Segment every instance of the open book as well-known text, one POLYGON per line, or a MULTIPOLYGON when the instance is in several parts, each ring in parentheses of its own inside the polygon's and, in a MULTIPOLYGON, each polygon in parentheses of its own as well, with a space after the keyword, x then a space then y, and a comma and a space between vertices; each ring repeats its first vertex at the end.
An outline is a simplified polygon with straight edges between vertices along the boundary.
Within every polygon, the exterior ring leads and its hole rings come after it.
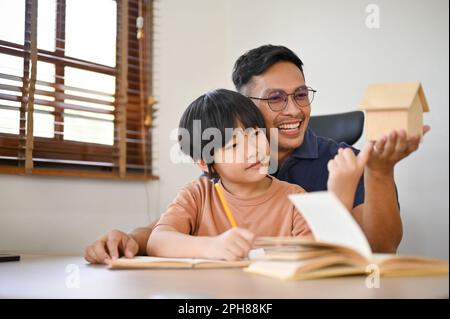
POLYGON ((259 238, 254 245, 265 251, 252 258, 257 260, 244 269, 247 272, 259 274, 285 280, 308 279, 337 276, 374 273, 386 276, 411 276, 448 274, 448 261, 416 256, 400 256, 393 254, 373 254, 364 233, 348 211, 335 195, 329 192, 317 192, 313 193, 290 195, 290 199, 306 220, 316 240, 288 237, 265 237, 259 238))
POLYGON ((143 256, 139 256, 134 258, 120 258, 113 261, 109 264, 109 269, 122 269, 145 268, 237 268, 249 266, 250 261, 246 260, 238 261, 230 261, 207 259, 174 258, 153 257, 143 256))

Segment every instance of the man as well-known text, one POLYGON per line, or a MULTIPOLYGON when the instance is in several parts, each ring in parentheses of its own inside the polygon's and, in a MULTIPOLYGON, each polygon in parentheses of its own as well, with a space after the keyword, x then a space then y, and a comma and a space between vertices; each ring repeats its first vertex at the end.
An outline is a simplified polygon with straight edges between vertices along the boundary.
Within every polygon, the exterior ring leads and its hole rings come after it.
MULTIPOLYGON (((241 93, 251 98, 263 114, 268 132, 272 128, 278 128, 278 171, 274 174, 277 178, 300 185, 308 191, 318 191, 327 189, 328 170, 327 166, 341 148, 350 146, 317 136, 308 127, 311 110, 311 102, 315 91, 306 85, 302 61, 288 47, 265 45, 249 51, 236 61, 232 77, 237 90, 241 93)), ((373 143, 373 150, 356 193, 352 213, 366 235, 374 252, 395 252, 402 238, 402 226, 394 179, 394 167, 396 163, 416 150, 420 141, 420 135, 408 137, 405 131, 393 131, 388 135, 373 143)), ((85 259, 92 263, 107 263, 109 259, 124 255, 130 258, 137 254, 145 255, 147 243, 152 226, 135 229, 130 235, 117 230, 110 231, 85 249, 85 259)), ((426 125, 424 134, 430 129, 426 125)))

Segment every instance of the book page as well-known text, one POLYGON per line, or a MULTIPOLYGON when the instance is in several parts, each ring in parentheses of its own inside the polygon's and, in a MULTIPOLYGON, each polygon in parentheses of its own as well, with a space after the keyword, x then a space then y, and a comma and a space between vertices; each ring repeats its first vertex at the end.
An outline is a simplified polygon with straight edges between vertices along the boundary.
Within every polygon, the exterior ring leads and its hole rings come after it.
POLYGON ((369 244, 363 232, 351 214, 334 194, 330 192, 314 192, 310 193, 289 195, 289 198, 304 217, 310 228, 316 240, 347 247, 352 249, 368 259, 371 259, 372 252, 369 244))
POLYGON ((310 277, 315 278, 335 276, 351 273, 352 274, 359 274, 364 273, 364 267, 347 264, 347 259, 343 256, 332 254, 304 261, 300 260, 290 261, 258 261, 250 264, 244 271, 251 273, 264 275, 280 279, 289 280, 302 279, 310 277), (337 266, 340 271, 335 271, 337 266))

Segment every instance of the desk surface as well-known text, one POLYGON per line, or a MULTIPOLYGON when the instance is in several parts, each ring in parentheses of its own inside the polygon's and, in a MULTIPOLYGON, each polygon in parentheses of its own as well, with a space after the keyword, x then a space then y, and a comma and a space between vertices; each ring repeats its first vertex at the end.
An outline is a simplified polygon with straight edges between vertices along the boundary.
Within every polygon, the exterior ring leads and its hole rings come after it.
POLYGON ((271 298, 440 298, 449 298, 449 276, 397 278, 381 278, 380 288, 366 288, 366 278, 362 276, 286 282, 251 274, 245 273, 240 269, 203 269, 129 270, 110 270, 100 265, 88 265, 82 257, 23 255, 21 262, 0 262, 0 298, 271 298))

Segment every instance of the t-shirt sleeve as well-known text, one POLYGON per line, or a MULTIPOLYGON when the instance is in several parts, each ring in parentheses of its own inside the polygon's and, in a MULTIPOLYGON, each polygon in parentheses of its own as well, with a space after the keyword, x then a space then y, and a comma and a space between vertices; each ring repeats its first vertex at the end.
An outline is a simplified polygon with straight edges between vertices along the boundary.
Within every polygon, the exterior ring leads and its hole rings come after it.
POLYGON ((169 205, 167 209, 161 216, 154 228, 156 228, 163 225, 172 227, 181 233, 192 234, 196 227, 200 202, 200 191, 193 182, 184 187, 177 195, 173 202, 169 205))
POLYGON ((297 237, 312 236, 312 233, 306 221, 296 208, 294 208, 293 226, 292 235, 292 236, 297 237))

